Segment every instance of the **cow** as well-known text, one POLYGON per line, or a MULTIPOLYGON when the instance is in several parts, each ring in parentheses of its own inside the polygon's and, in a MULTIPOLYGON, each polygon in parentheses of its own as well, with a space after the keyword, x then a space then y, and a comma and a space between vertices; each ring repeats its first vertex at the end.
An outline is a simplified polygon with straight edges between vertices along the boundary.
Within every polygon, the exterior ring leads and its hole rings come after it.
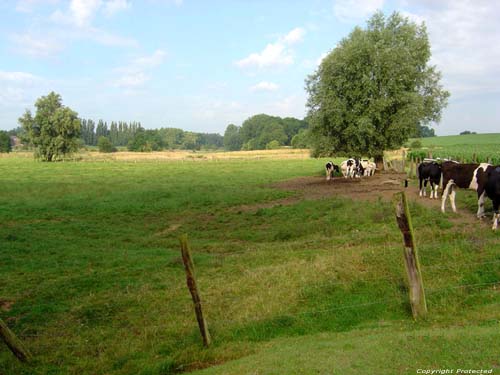
POLYGON ((343 174, 345 178, 350 177, 350 178, 363 176, 364 170, 364 169, 361 164, 359 159, 354 158, 350 158, 342 162, 341 165, 342 174, 343 174))
POLYGON ((451 206, 454 212, 456 212, 455 198, 456 192, 456 187, 475 190, 478 195, 478 206, 477 217, 480 218, 484 216, 485 187, 488 180, 488 174, 493 167, 489 164, 485 163, 462 164, 451 161, 442 162, 442 182, 443 190, 442 194, 441 211, 445 213, 445 206, 448 195, 450 198, 451 206))
POLYGON ((376 168, 376 164, 373 162, 368 161, 370 160, 364 159, 359 162, 364 170, 363 176, 372 176, 375 172, 376 168))
POLYGON ((441 165, 436 162, 424 162, 419 165, 417 171, 418 171, 419 183, 419 197, 426 197, 426 192, 427 182, 430 182, 431 188, 430 199, 438 199, 438 190, 441 177, 441 165))
POLYGON ((334 176, 332 175, 336 172, 340 172, 339 166, 332 163, 334 162, 330 161, 328 162, 327 162, 325 166, 326 174, 326 179, 329 180, 334 176))
POLYGON ((491 167, 488 172, 487 181, 485 188, 485 192, 488 197, 492 200, 493 206, 493 222, 492 229, 496 230, 498 226, 498 222, 500 218, 499 205, 500 207, 500 165, 495 167, 491 167))

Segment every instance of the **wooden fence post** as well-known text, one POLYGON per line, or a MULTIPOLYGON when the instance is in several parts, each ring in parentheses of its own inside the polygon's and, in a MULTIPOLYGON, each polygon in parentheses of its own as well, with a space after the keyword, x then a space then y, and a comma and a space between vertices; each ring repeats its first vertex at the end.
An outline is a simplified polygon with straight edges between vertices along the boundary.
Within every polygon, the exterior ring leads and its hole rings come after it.
POLYGON ((190 252, 190 248, 188 242, 188 238, 186 234, 184 234, 179 237, 182 257, 186 273, 187 285, 192 297, 194 305, 196 317, 202 338, 204 346, 207 347, 210 345, 211 341, 210 335, 208 329, 207 323, 203 314, 201 300, 197 286, 194 271, 194 267, 190 252))
POLYGON ((396 210, 396 219, 403 236, 404 244, 404 253, 405 263, 409 284, 409 293, 412 312, 414 319, 424 316, 427 312, 427 308, 425 295, 418 254, 415 244, 411 219, 407 200, 404 192, 394 194, 394 199, 396 210))
POLYGON ((31 354, 24 347, 22 343, 11 330, 7 326, 1 318, 0 321, 0 336, 12 352, 20 361, 24 362, 28 362, 31 358, 31 354))

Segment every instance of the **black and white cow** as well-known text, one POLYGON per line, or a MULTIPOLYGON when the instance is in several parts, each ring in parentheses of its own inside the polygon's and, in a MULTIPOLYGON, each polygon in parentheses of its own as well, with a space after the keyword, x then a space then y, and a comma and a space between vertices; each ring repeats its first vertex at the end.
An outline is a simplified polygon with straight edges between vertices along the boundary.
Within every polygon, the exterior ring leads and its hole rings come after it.
POLYGON ((364 170, 363 175, 366 176, 372 176, 375 172, 376 168, 376 164, 366 159, 364 159, 359 162, 364 170))
POLYGON ((364 174, 364 169, 361 164, 359 159, 355 158, 351 158, 341 162, 341 167, 342 173, 346 179, 348 177, 352 178, 356 177, 360 177, 364 174))
POLYGON ((456 192, 456 187, 475 190, 478 195, 478 206, 477 217, 480 218, 484 216, 485 187, 488 180, 488 173, 494 168, 489 164, 485 163, 477 164, 462 164, 451 161, 442 162, 442 181, 443 191, 442 196, 441 211, 445 213, 445 207, 446 201, 449 195, 453 211, 456 212, 455 198, 456 192))
POLYGON ((340 172, 339 166, 332 163, 334 162, 330 161, 328 162, 327 162, 325 166, 326 174, 326 179, 329 180, 333 177, 334 172, 340 172))
POLYGON ((492 229, 496 230, 498 226, 498 222, 500 218, 499 205, 500 207, 500 165, 495 167, 491 167, 488 173, 487 182, 485 188, 486 195, 492 200, 493 206, 493 222, 492 229))
POLYGON ((441 177, 441 166, 436 162, 424 162, 418 165, 419 189, 419 197, 426 197, 426 192, 427 182, 430 182, 431 188, 430 199, 438 199, 438 190, 441 177))

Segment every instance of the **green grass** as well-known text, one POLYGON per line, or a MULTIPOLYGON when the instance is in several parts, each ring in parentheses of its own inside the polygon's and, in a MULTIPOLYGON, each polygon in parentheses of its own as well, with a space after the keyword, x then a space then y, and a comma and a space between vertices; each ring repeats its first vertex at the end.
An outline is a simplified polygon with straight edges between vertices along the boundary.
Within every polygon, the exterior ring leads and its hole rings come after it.
MULTIPOLYGON (((464 162, 473 162, 474 160, 478 162, 487 162, 488 160, 495 164, 500 164, 500 133, 493 133, 489 134, 476 134, 449 136, 444 136, 423 138, 418 139, 421 143, 425 151, 431 153, 433 157, 448 158, 464 162)), ((406 143, 409 145, 417 139, 412 139, 406 143)))
MULTIPOLYGON (((496 285, 500 279, 499 237, 486 226, 453 223, 453 216, 412 203, 430 314, 427 319, 414 324, 409 309, 401 245, 390 202, 380 200, 370 203, 337 197, 250 210, 241 207, 285 198, 294 194, 269 187, 270 183, 298 176, 323 175, 324 160, 235 160, 219 161, 38 163, 26 158, 0 158, 0 316, 22 338, 35 357, 33 365, 20 365, 4 346, 0 346, 0 373, 5 374, 166 374, 212 366, 261 352, 270 359, 263 373, 281 373, 278 361, 285 361, 303 346, 313 362, 315 341, 326 347, 341 337, 347 345, 357 345, 356 337, 363 336, 359 351, 351 350, 351 362, 375 345, 372 357, 393 350, 389 337, 404 341, 407 334, 422 337, 422 348, 414 348, 418 358, 430 364, 449 364, 472 346, 479 365, 491 365, 492 337, 489 327, 498 327, 500 297, 496 285), (211 349, 202 348, 180 258, 178 235, 189 233, 198 280, 213 340, 211 349), (469 345, 459 340, 462 330, 446 336, 446 326, 465 326, 473 339, 469 345), (443 332, 444 354, 438 356, 433 339, 424 339, 433 332, 443 332), (288 348, 279 359, 281 342, 288 348)), ((459 194, 458 204, 474 212, 471 194, 459 194)), ((251 356, 234 364, 253 365, 251 356)), ((401 356, 396 365, 403 366, 408 357, 401 356)), ((227 373, 213 368, 214 373, 227 373)))

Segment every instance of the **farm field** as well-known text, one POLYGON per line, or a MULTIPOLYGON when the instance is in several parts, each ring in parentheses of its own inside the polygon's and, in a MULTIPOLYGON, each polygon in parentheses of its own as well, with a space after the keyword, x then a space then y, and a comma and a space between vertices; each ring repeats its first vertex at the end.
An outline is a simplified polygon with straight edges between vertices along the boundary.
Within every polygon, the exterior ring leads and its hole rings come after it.
POLYGON ((415 140, 420 141, 425 150, 431 152, 433 157, 446 158, 451 158, 459 161, 468 162, 472 162, 475 155, 477 162, 486 162, 489 160, 495 164, 500 164, 500 133, 492 133, 490 134, 475 134, 448 136, 430 137, 426 138, 412 139, 408 143, 409 146, 415 140))
MULTIPOLYGON (((145 155, 142 159, 101 159, 64 163, 39 163, 15 153, 0 159, 0 315, 25 343, 36 359, 29 365, 20 364, 4 346, 0 346, 0 374, 159 374, 181 373, 231 374, 318 373, 416 373, 416 368, 481 368, 499 370, 497 343, 500 339, 500 235, 491 231, 489 221, 481 222, 474 219, 476 201, 473 192, 460 191, 457 196, 458 214, 439 212, 437 201, 418 200, 414 185, 408 190, 430 314, 416 323, 411 318, 403 259, 401 235, 395 223, 391 195, 401 190, 400 175, 380 174, 370 179, 324 181, 324 159, 308 159, 305 153, 279 152, 262 155, 242 154, 212 159, 208 157, 176 160, 145 155), (180 256, 178 236, 184 232, 189 235, 200 290, 214 344, 207 350, 202 347, 180 256)), ((491 202, 487 202, 487 212, 491 218, 491 202)))

